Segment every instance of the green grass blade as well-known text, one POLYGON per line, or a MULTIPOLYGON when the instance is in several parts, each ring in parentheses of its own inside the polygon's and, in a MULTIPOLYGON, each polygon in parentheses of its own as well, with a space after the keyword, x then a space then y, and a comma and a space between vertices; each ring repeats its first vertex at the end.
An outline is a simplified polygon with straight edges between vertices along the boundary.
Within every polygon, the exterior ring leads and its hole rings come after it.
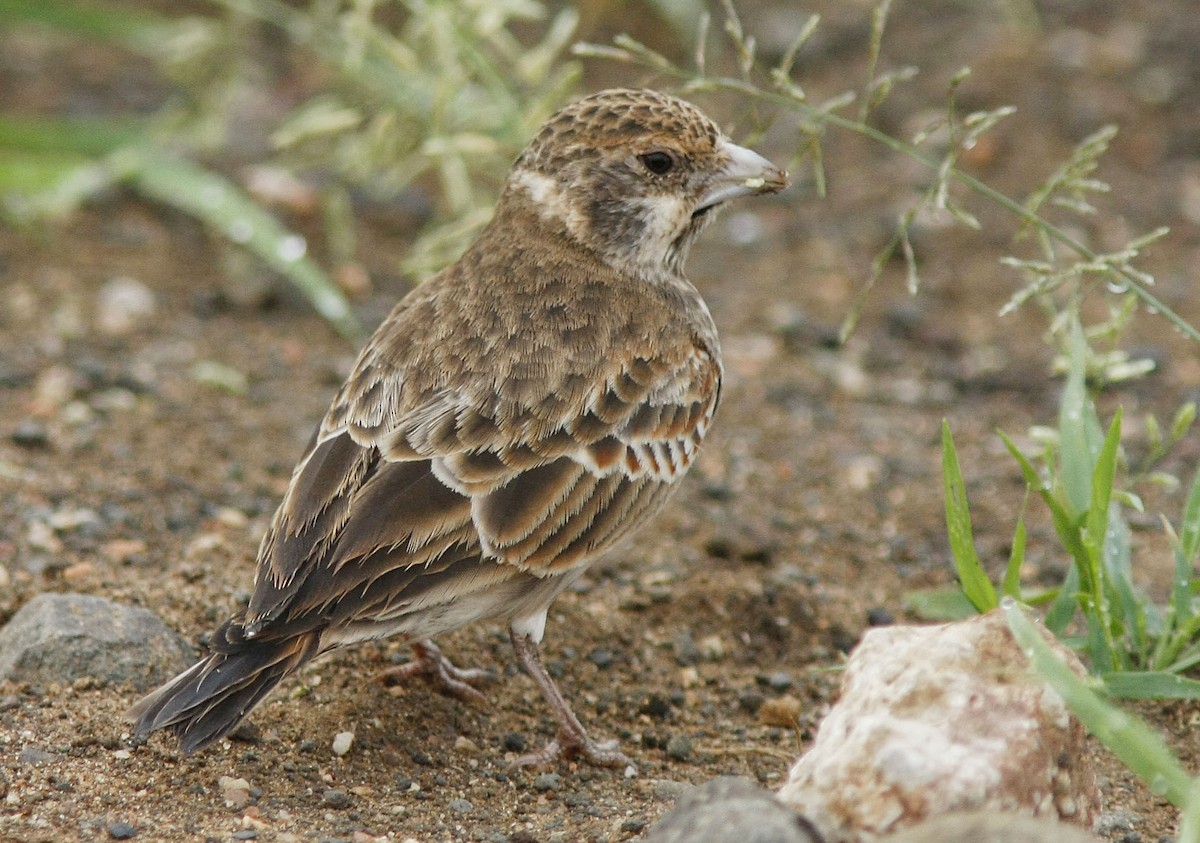
POLYGON ((1184 506, 1179 537, 1179 545, 1184 559, 1189 567, 1195 562, 1197 555, 1200 551, 1200 468, 1198 468, 1191 485, 1187 499, 1184 506))
POLYGON ((1105 692, 1114 697, 1124 699, 1182 699, 1195 700, 1200 699, 1200 681, 1165 671, 1118 671, 1101 674, 1105 692))
POLYGON ((66 0, 0 0, 0 30, 15 22, 38 24, 83 37, 117 41, 136 49, 152 40, 154 31, 169 20, 141 9, 119 8, 105 8, 100 5, 70 2, 66 0))
POLYGON ((1024 564, 1027 539, 1027 533, 1025 523, 1025 515, 1029 498, 1029 489, 1027 485, 1014 531, 1011 551, 1002 584, 1002 594, 1017 599, 1021 599, 1021 588, 1020 583, 1021 569, 1024 564))
POLYGON ((41 153, 69 153, 87 156, 104 155, 132 142, 146 133, 146 120, 132 118, 69 118, 47 117, 31 118, 0 114, 0 148, 41 153))
POLYGON ((1071 565, 1063 583, 1045 616, 1044 625, 1060 638, 1074 617, 1078 607, 1079 577, 1078 569, 1071 565))
POLYGON ((1086 366, 1086 346, 1082 331, 1077 320, 1072 324, 1068 360, 1068 372, 1060 401, 1058 431, 1059 435, 1059 478, 1063 487, 1064 501, 1071 516, 1076 518, 1086 512, 1092 497, 1091 482, 1094 466, 1088 439, 1086 419, 1090 409, 1085 380, 1086 366))
POLYGON ((221 232, 233 242, 243 247, 288 279, 308 298, 317 312, 348 340, 357 343, 362 340, 363 332, 346 299, 311 258, 307 257, 305 241, 286 229, 272 216, 225 178, 189 162, 141 147, 124 149, 115 154, 114 160, 129 182, 143 195, 174 207, 198 218, 221 232))
POLYGON ((974 545, 970 514, 964 481, 948 422, 942 421, 942 464, 945 495, 945 512, 948 538, 962 589, 974 607, 981 613, 995 608, 998 604, 995 590, 981 565, 974 545))
POLYGON ((908 610, 920 620, 941 622, 965 619, 977 615, 978 611, 960 588, 933 589, 911 592, 905 595, 905 603, 908 610))
POLYGON ((1006 598, 1002 603, 1009 626, 1018 644, 1026 654, 1037 673, 1059 694, 1085 727, 1094 735, 1132 771, 1147 783, 1152 792, 1166 798, 1177 806, 1184 806, 1191 796, 1192 780, 1172 754, 1160 735, 1143 722, 1103 699, 1058 658, 1017 601, 1006 598))

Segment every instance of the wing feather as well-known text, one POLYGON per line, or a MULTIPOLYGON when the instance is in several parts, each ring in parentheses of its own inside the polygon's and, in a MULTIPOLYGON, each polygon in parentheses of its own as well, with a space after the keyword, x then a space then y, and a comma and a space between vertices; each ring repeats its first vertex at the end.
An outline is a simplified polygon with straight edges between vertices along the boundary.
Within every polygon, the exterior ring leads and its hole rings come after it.
POLYGON ((248 613, 247 635, 270 625, 323 624, 367 635, 372 623, 392 630, 412 619, 412 634, 421 636, 454 620, 453 602, 523 578, 543 579, 589 561, 655 512, 688 467, 713 415, 719 391, 720 369, 716 356, 699 343, 676 359, 654 360, 643 354, 606 362, 608 375, 587 394, 565 393, 532 407, 533 389, 525 382, 526 402, 441 388, 427 392, 423 403, 407 403, 403 368, 389 372, 376 361, 357 377, 363 406, 357 407, 353 388, 342 392, 300 466, 260 551, 260 576, 248 613))

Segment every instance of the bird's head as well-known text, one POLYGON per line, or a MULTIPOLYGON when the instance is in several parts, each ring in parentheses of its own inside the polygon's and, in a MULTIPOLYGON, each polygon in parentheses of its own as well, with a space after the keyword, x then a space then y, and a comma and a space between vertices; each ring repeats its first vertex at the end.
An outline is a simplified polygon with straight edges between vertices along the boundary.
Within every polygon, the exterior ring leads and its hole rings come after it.
POLYGON ((545 124, 516 161, 508 183, 508 197, 531 201, 542 216, 564 227, 572 237, 617 268, 640 273, 680 273, 690 245, 724 203, 739 196, 777 192, 788 185, 787 174, 758 154, 731 142, 716 124, 690 103, 650 90, 613 89, 595 94, 563 108, 545 124))

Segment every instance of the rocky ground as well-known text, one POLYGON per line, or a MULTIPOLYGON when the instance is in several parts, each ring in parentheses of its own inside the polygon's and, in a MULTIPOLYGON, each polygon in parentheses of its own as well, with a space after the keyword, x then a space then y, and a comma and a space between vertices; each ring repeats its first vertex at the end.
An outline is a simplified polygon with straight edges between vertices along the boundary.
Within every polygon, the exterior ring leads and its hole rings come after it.
MULTIPOLYGON (((236 738, 186 760, 162 736, 134 746, 121 715, 136 695, 135 681, 32 681, 0 683, 0 839, 333 840, 619 841, 636 838, 688 784, 734 773, 776 788, 836 694, 838 663, 866 626, 907 620, 907 593, 952 582, 941 508, 939 422, 948 417, 961 449, 982 557, 1000 569, 1024 491, 1019 472, 994 434, 1053 422, 1058 391, 1038 312, 996 316, 1020 280, 998 262, 1011 248, 1012 220, 974 198, 983 233, 926 224, 916 238, 924 286, 915 298, 903 291, 903 266, 890 266, 846 346, 835 335, 896 218, 925 185, 928 174, 867 141, 830 131, 825 142, 830 196, 819 200, 803 175, 786 195, 728 214, 691 258, 690 274, 707 297, 725 342, 728 381, 715 431, 697 468, 662 517, 555 604, 543 653, 594 735, 617 738, 638 764, 634 775, 564 764, 545 772, 506 772, 506 759, 549 738, 552 724, 530 680, 517 672, 501 629, 468 628, 440 642, 458 661, 493 667, 500 675, 484 707, 445 698, 420 683, 390 688, 371 676, 404 656, 399 644, 365 645, 310 666, 259 709, 236 738), (353 733, 347 752, 335 753, 335 736, 353 733)), ((116 194, 49 232, 0 231, 0 623, 41 592, 80 592, 151 610, 194 645, 247 597, 258 539, 299 453, 355 353, 286 289, 248 304, 226 294, 220 248, 191 220, 116 194)), ((887 64, 922 68, 877 115, 885 130, 908 135, 940 108, 948 80, 966 63, 976 71, 960 93, 964 109, 1016 105, 1019 111, 965 162, 983 180, 1020 197, 1058 165, 1075 142, 1109 121, 1122 128, 1099 174, 1114 185, 1094 220, 1072 223, 1076 234, 1103 251, 1163 224, 1173 231, 1141 264, 1158 278, 1157 295, 1196 324, 1200 319, 1194 276, 1200 245, 1200 58, 1194 49, 1200 22, 1187 1, 1041 3, 1041 32, 1006 26, 1000 8, 897 1, 884 47, 887 64)), ((0 107, 28 112, 120 102, 141 78, 118 54, 6 37, 0 59, 0 107)), ((1167 416, 1200 385, 1198 349, 1145 313, 1132 328, 1133 344, 1160 363, 1157 373, 1104 395, 1103 413, 1124 405, 1131 455, 1146 450, 1145 413, 1167 416)), ((817 2, 826 20, 800 70, 814 99, 835 94, 861 80, 869 5, 817 2)), ((1171 836, 1175 813, 1093 744, 1106 805, 1105 836, 1130 843, 1171 836)), ((408 287, 395 270, 412 230, 376 217, 365 224, 359 253, 373 287, 356 305, 372 325, 408 287)), ((1140 708, 1194 769, 1196 705, 1150 703, 1140 708)), ((1028 581, 1058 582, 1064 566, 1043 512, 1031 504, 1028 581)), ((1137 523, 1138 577, 1151 591, 1162 586, 1171 565, 1157 517, 1137 523)), ((790 4, 747 4, 747 22, 768 48, 795 13, 790 4)), ((1164 467, 1190 477, 1200 453, 1194 433, 1164 467)), ((1147 493, 1150 510, 1178 514, 1181 493, 1147 493)), ((759 145, 774 158, 789 154, 781 132, 759 145)), ((614 81, 609 68, 595 71, 594 86, 614 81)))

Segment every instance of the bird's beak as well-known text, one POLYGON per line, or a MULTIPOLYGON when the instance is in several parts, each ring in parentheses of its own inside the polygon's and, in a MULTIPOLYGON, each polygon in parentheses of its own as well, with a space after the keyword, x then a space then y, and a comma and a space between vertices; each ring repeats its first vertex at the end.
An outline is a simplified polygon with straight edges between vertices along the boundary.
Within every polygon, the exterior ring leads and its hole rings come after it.
POLYGON ((727 141, 719 148, 728 161, 705 188, 693 213, 694 218, 729 200, 742 196, 775 193, 787 187, 789 180, 786 172, 755 152, 727 141))

